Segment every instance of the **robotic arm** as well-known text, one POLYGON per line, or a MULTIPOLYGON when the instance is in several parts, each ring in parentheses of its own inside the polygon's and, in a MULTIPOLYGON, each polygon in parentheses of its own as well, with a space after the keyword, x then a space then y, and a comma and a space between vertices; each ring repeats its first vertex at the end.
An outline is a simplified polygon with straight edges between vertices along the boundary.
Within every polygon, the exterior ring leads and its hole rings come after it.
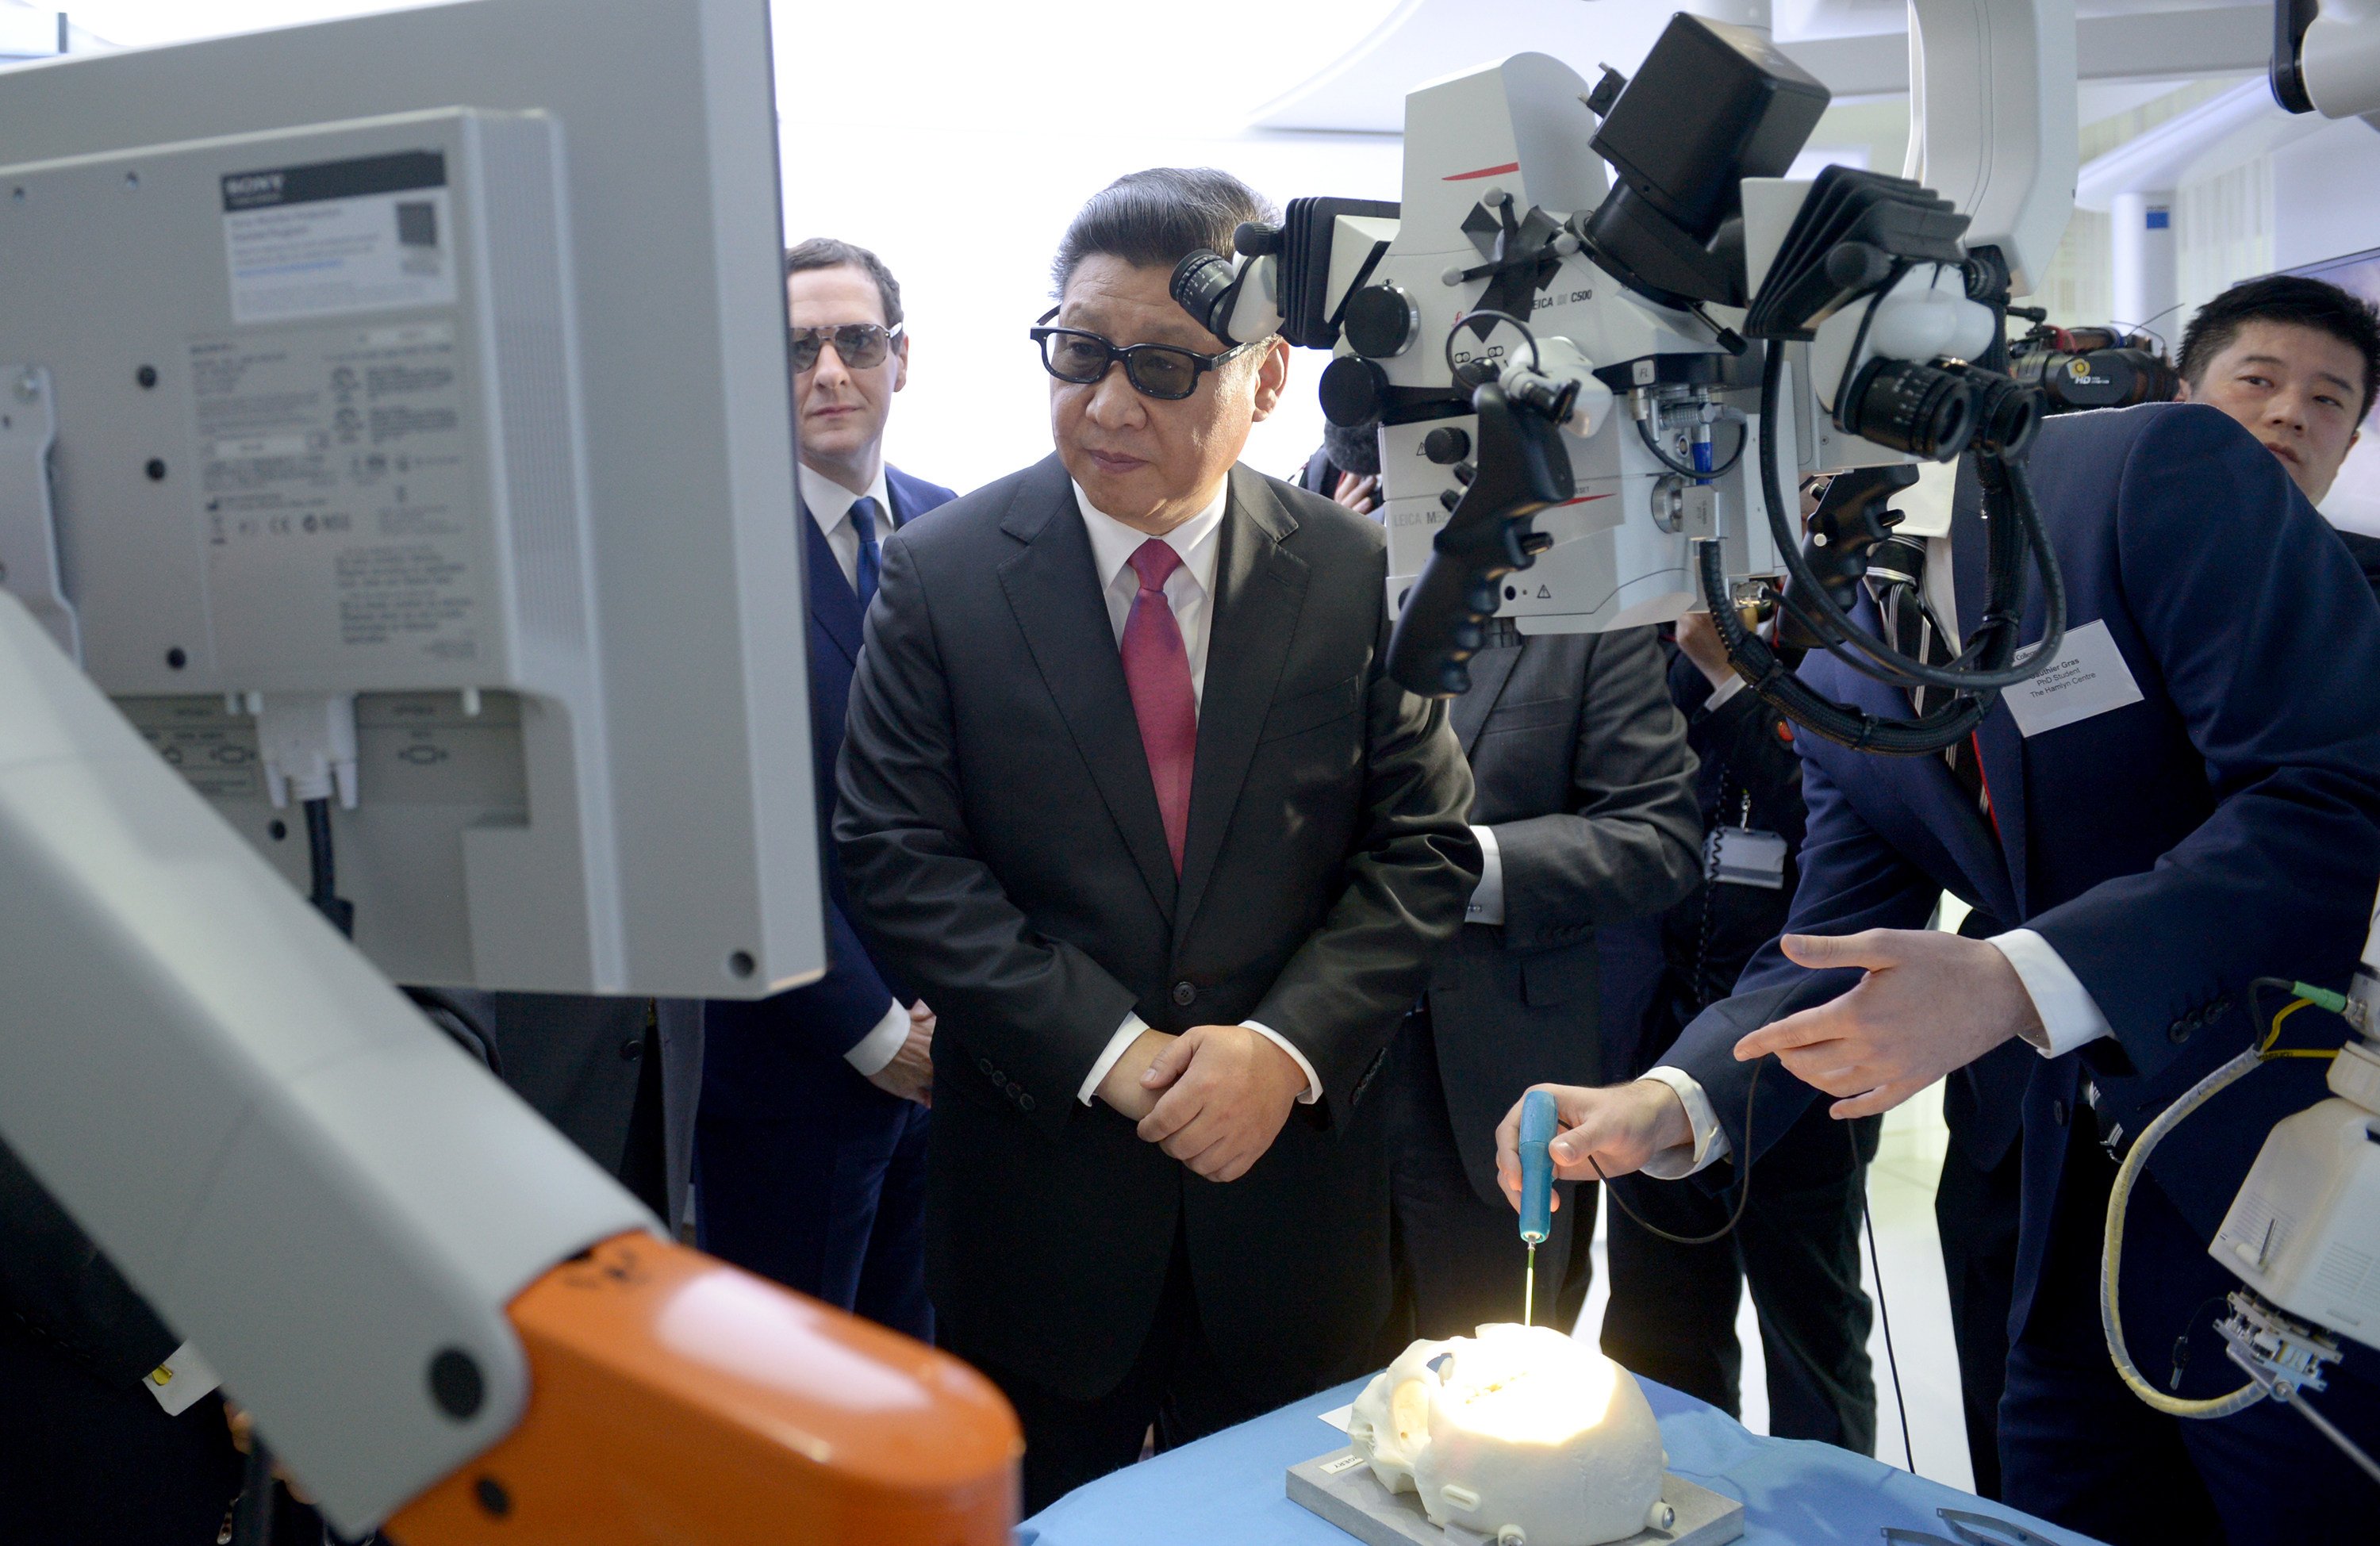
POLYGON ((2292 114, 2318 114, 2330 119, 2367 116, 2380 111, 2380 5, 2372 0, 2275 0, 2275 47, 2269 73, 2275 99, 2292 114))
POLYGON ((351 1533, 380 1521, 409 1546, 488 1540, 625 1543, 753 1540, 1004 1543, 1014 1507, 1015 1423, 993 1387, 957 1361, 667 1242, 639 1204, 442 1035, 159 758, 17 599, 0 592, 0 871, 8 902, 0 956, 10 1019, 0 1122, 9 1144, 174 1328, 198 1347, 335 1525, 351 1533))
POLYGON ((2267 1398, 2291 1407, 2377 1482, 2380 1462, 2324 1417, 2311 1397, 2326 1390, 2326 1369, 2342 1358, 2341 1335, 2380 1349, 2380 1283, 2368 1269, 2380 1231, 2380 903, 2375 903, 2372 926, 2347 993, 2260 978, 2252 993, 2277 986, 2298 996, 2263 1028, 2263 1040, 2208 1075, 2159 1115, 2133 1142, 2110 1190, 2103 1252, 2101 1318, 2108 1352, 2123 1382, 2143 1403, 2170 1415, 2201 1419, 2221 1419, 2267 1398), (2157 1388, 2143 1377, 2130 1355, 2119 1305, 2122 1246, 2129 1197, 2150 1154, 2175 1129, 2225 1089, 2274 1057, 2327 1057, 2330 1097, 2284 1119, 2271 1131, 2209 1247, 2209 1254, 2244 1285, 2228 1296, 2230 1313, 2216 1328, 2247 1383, 2223 1396, 2187 1400, 2157 1388), (2344 1018, 2354 1033, 2338 1051, 2277 1046, 2284 1020, 2308 1007, 2344 1018))

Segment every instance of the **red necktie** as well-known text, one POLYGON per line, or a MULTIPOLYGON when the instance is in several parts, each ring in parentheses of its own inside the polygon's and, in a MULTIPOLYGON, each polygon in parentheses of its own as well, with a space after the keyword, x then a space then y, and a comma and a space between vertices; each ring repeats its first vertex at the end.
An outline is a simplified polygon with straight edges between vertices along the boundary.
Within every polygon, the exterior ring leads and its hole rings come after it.
POLYGON ((1122 660, 1174 868, 1179 876, 1183 864, 1196 737, 1196 707, 1186 649, 1175 614, 1164 593, 1165 582, 1183 562, 1172 546, 1151 537, 1127 560, 1140 583, 1120 642, 1122 660))

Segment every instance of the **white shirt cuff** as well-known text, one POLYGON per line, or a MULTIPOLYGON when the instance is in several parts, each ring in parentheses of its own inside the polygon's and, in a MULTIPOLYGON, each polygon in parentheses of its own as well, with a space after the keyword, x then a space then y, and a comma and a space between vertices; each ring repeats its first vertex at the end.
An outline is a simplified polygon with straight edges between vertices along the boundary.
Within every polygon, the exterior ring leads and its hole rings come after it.
POLYGON ((1725 682, 1716 684, 1703 706, 1706 712, 1716 710, 1746 686, 1744 679, 1739 675, 1730 675, 1725 682))
POLYGON ((2046 1057, 2057 1057, 2113 1033, 2112 1028, 2090 994, 2048 942, 2035 931, 2021 928, 1989 938, 1986 942, 1998 949, 2013 968, 2031 998, 2042 1026, 2038 1032, 2021 1033, 2022 1038, 2046 1057))
POLYGON ((1695 1079, 1679 1069, 1664 1065, 1651 1069, 1641 1078, 1666 1085, 1677 1094, 1688 1116, 1693 1133, 1692 1145, 1678 1145, 1654 1155, 1643 1167, 1644 1173, 1660 1180, 1680 1179, 1730 1156, 1731 1144, 1720 1128, 1706 1093, 1695 1079))
POLYGON ((1505 921, 1503 878, 1499 842, 1492 827, 1475 825, 1470 828, 1483 851, 1483 871, 1468 905, 1465 923, 1500 926, 1505 921))
POLYGON ((1297 1098, 1297 1104, 1309 1105, 1318 1103, 1322 1093, 1318 1077, 1309 1060, 1294 1045, 1270 1028, 1253 1021, 1242 1021, 1243 1026, 1257 1033, 1281 1047, 1295 1062, 1306 1080, 1305 1089, 1297 1098))
POLYGON ((896 1000, 892 1002, 884 1016, 862 1040, 844 1055, 850 1067, 864 1077, 871 1077, 890 1064, 905 1043, 912 1022, 908 1010, 896 1000))
POLYGON ((1091 1105, 1099 1086, 1139 1034, 1152 1028, 1135 1012, 1128 1012, 1119 1028, 1112 1035, 1078 1090, 1078 1100, 1084 1105, 1091 1105))
MULTIPOLYGON (((1077 1093, 1082 1105, 1090 1105, 1100 1083, 1140 1033, 1152 1028, 1135 1012, 1128 1014, 1101 1054, 1077 1093)), ((1297 1099, 1299 1105, 1314 1105, 1321 1098, 1320 1081, 1308 1058, 1293 1044, 1269 1027, 1248 1021, 1244 1026, 1267 1038, 1288 1054, 1306 1078, 1306 1087, 1297 1099)))
POLYGON ((219 1377, 193 1346, 186 1341, 143 1380, 143 1384, 168 1416, 177 1416, 218 1387, 219 1377))

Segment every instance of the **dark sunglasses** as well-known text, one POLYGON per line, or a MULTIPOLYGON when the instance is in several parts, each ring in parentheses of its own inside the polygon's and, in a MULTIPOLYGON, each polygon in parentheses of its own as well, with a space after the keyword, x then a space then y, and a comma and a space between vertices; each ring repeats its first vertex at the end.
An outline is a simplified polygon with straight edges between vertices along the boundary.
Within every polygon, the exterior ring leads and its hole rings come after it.
POLYGON ((816 368, 823 345, 831 341, 846 368, 866 369, 882 364, 902 331, 870 323, 827 326, 790 328, 788 333, 790 360, 795 373, 805 373, 816 368))
POLYGON ((1122 361, 1131 385, 1144 395, 1159 400, 1178 401, 1193 395, 1202 372, 1214 369, 1255 346, 1257 340, 1210 356, 1177 346, 1151 344, 1118 346, 1102 335, 1086 331, 1045 325, 1059 312, 1053 307, 1028 333, 1040 347, 1044 368, 1054 378, 1074 384, 1093 384, 1102 380, 1116 362, 1122 361))

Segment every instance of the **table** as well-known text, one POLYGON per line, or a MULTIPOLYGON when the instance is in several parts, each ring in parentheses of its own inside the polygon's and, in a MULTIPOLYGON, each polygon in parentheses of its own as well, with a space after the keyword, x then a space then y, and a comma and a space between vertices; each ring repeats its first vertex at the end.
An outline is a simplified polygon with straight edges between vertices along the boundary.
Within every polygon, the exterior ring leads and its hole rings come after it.
MULTIPOLYGON (((1353 1401, 1366 1382, 1358 1380, 1111 1475, 1068 1495, 1020 1526, 1016 1546, 1348 1546, 1352 1539, 1285 1497, 1283 1478, 1288 1467, 1344 1444, 1344 1436, 1319 1418, 1353 1401)), ((1960 1506, 2018 1520, 2045 1540, 2069 1546, 2095 1546, 2089 1539, 1829 1444, 1758 1437, 1713 1407, 1646 1380, 1643 1387, 1661 1428, 1671 1470, 1746 1504, 1745 1546, 1819 1546, 1877 1543, 1881 1526, 1895 1525, 1947 1535, 1934 1511, 1960 1506)))

